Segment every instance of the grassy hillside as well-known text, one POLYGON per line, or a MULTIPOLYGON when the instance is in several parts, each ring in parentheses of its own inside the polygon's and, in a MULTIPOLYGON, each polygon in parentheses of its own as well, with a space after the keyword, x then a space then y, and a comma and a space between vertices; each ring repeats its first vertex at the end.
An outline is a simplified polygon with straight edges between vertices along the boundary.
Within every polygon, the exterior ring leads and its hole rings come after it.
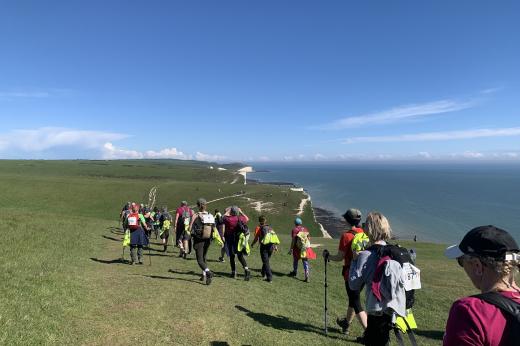
MULTIPOLYGON (((291 258, 287 253, 291 224, 303 194, 279 187, 259 185, 244 186, 231 171, 210 170, 207 164, 172 161, 0 161, 0 187, 4 197, 0 201, 0 214, 4 247, 0 255, 0 344, 60 344, 125 345, 129 344, 230 345, 298 344, 307 343, 338 345, 353 339, 340 335, 334 326, 328 336, 323 335, 323 261, 312 261, 311 284, 284 275, 291 270, 291 258), (210 210, 238 203, 253 220, 265 212, 282 239, 280 250, 273 258, 274 281, 271 285, 260 280, 261 262, 256 248, 247 260, 255 275, 250 282, 228 278, 230 264, 216 262, 218 250, 214 245, 210 248, 209 263, 216 276, 211 286, 202 285, 199 279, 199 269, 194 259, 181 260, 171 247, 168 253, 159 252, 160 246, 155 244, 144 266, 129 266, 121 261, 121 232, 118 228, 117 216, 124 201, 144 199, 151 186, 158 186, 158 204, 173 207, 184 199, 192 203, 199 197, 217 201, 210 203, 210 210), (254 210, 260 205, 263 211, 254 210)), ((417 250, 424 288, 418 292, 415 316, 421 329, 418 333, 420 345, 439 345, 450 304, 456 298, 469 293, 470 284, 460 267, 442 257, 443 246, 434 244, 413 244, 417 250)), ((345 312, 345 296, 340 264, 333 263, 329 269, 329 320, 345 312)), ((320 235, 317 226, 313 223, 311 209, 309 205, 302 216, 314 235, 320 235)), ((322 248, 336 249, 337 241, 315 238, 322 248)), ((360 335, 360 330, 356 324, 352 335, 360 335)))

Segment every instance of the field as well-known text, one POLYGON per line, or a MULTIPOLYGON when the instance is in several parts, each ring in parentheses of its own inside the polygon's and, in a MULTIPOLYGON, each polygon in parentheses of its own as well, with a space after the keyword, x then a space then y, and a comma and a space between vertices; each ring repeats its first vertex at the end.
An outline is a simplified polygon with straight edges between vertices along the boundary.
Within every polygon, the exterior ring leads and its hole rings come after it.
MULTIPOLYGON (((262 185, 245 185, 230 171, 209 170, 208 164, 176 161, 0 161, 0 187, 3 194, 0 205, 4 245, 0 255, 0 344, 19 345, 37 344, 56 345, 125 345, 132 344, 219 345, 312 344, 344 345, 362 332, 356 323, 350 337, 342 336, 334 325, 335 318, 344 314, 346 297, 339 263, 329 264, 329 336, 323 334, 323 292, 324 262, 318 259, 312 262, 310 283, 285 276, 291 269, 291 258, 287 253, 291 224, 303 195, 281 187, 262 185), (253 279, 246 283, 241 276, 235 280, 229 277, 229 263, 217 263, 218 249, 213 244, 208 255, 210 268, 217 274, 211 286, 201 285, 199 269, 193 257, 186 260, 177 257, 178 250, 170 247, 167 253, 158 251, 161 247, 153 241, 152 251, 146 251, 145 266, 130 266, 122 260, 121 233, 118 222, 118 214, 125 201, 144 201, 151 186, 158 186, 158 205, 168 205, 172 210, 184 198, 192 204, 199 196, 208 199, 211 210, 238 203, 253 221, 264 212, 282 240, 280 251, 273 256, 274 283, 268 284, 260 279, 261 262, 256 248, 247 260, 253 271, 253 279)), ((417 250, 423 285, 418 294, 414 312, 420 328, 417 332, 419 345, 440 345, 449 308, 454 299, 473 292, 469 281, 457 265, 443 258, 444 244, 403 243, 417 250)), ((313 242, 321 245, 316 251, 326 248, 335 250, 338 241, 319 238, 319 229, 313 220, 311 207, 307 204, 302 217, 314 236, 313 242)))

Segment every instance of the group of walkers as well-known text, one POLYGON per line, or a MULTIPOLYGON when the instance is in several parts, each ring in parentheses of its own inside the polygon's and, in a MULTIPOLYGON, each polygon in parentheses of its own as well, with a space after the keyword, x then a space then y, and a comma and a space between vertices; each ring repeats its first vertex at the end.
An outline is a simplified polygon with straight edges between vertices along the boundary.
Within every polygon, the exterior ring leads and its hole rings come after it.
MULTIPOLYGON (((167 250, 170 232, 175 233, 175 246, 179 248, 179 257, 186 259, 194 251, 197 262, 202 272, 201 279, 208 285, 212 283, 213 275, 207 264, 206 256, 211 243, 215 242, 220 248, 219 262, 225 262, 225 255, 229 258, 231 278, 237 278, 236 258, 244 271, 244 280, 249 281, 252 276, 246 258, 252 249, 258 242, 262 266, 261 273, 264 280, 270 283, 273 279, 270 261, 272 254, 278 250, 277 246, 280 242, 276 233, 268 223, 265 215, 260 216, 253 235, 253 242, 249 242, 251 236, 248 225, 250 219, 237 205, 226 208, 223 215, 217 208, 212 215, 207 209, 207 201, 201 197, 197 202, 197 210, 191 209, 186 201, 182 201, 173 216, 168 212, 167 207, 150 209, 147 206, 129 202, 124 206, 120 216, 125 233, 126 244, 130 246, 131 264, 143 264, 143 249, 150 246, 150 237, 155 234, 156 239, 160 238, 163 245, 163 252, 167 250)), ((304 268, 304 281, 309 283, 310 271, 308 259, 314 259, 315 255, 310 246, 310 237, 308 229, 303 226, 301 218, 297 217, 294 221, 295 225, 291 233, 293 237, 289 252, 293 257, 293 270, 288 276, 296 276, 300 259, 304 268)))
MULTIPOLYGON (((413 332, 417 327, 411 309, 414 303, 414 291, 420 288, 420 271, 415 265, 415 252, 389 243, 393 236, 388 218, 378 212, 370 212, 363 223, 361 211, 350 208, 343 216, 348 226, 341 236, 337 253, 332 255, 327 249, 323 251, 324 261, 343 261, 342 274, 348 299, 346 316, 336 320, 343 333, 348 334, 355 317, 365 332, 356 340, 366 345, 389 345, 391 330, 395 332, 398 343, 403 346, 403 333, 408 334, 413 345, 417 345, 413 332), (365 307, 361 303, 360 295, 365 288, 365 307)), ((448 247, 446 257, 456 259, 481 294, 460 299, 454 303, 450 311, 443 343, 448 346, 463 345, 488 345, 492 346, 515 345, 520 338, 520 290, 514 279, 520 264, 520 249, 509 233, 494 226, 480 226, 469 231, 459 244, 448 247)), ((219 261, 224 263, 226 255, 229 259, 232 278, 237 278, 236 258, 243 268, 245 281, 251 280, 251 272, 246 260, 251 248, 258 243, 262 262, 261 274, 265 281, 272 282, 273 276, 270 264, 270 257, 278 248, 278 237, 263 215, 259 217, 250 246, 249 241, 250 234, 248 226, 249 218, 238 206, 227 207, 223 214, 216 209, 212 215, 207 209, 207 201, 201 198, 197 202, 197 210, 193 211, 184 200, 178 208, 173 218, 166 208, 152 210, 134 203, 129 203, 123 210, 121 216, 131 251, 131 264, 143 264, 143 247, 149 246, 149 240, 153 232, 161 240, 166 252, 171 229, 175 234, 175 244, 180 250, 179 257, 186 258, 194 249, 197 262, 202 272, 201 280, 210 285, 214 276, 207 264, 206 255, 211 243, 215 242, 221 247, 219 261)), ((309 259, 316 258, 310 243, 309 231, 302 225, 302 220, 296 216, 291 234, 292 238, 289 252, 293 257, 293 269, 288 276, 296 276, 301 260, 306 283, 310 278, 309 259)))
MULTIPOLYGON (((419 270, 415 266, 415 252, 387 243, 393 237, 390 224, 385 216, 378 212, 370 212, 362 225, 362 214, 358 209, 350 209, 343 215, 348 225, 340 240, 337 253, 333 255, 326 250, 322 253, 326 261, 344 261, 343 274, 348 300, 347 315, 336 321, 345 334, 356 316, 365 333, 356 340, 366 345, 376 346, 389 344, 390 332, 394 330, 398 344, 405 345, 401 331, 408 334, 413 345, 417 345, 413 332, 416 326, 411 309, 414 302, 414 290, 420 288, 419 270), (365 286, 365 308, 361 305, 360 294, 365 286)), ((446 251, 446 257, 456 260, 481 294, 457 300, 451 307, 443 340, 444 346, 503 346, 520 344, 520 288, 514 281, 520 265, 520 249, 513 237, 505 230, 490 225, 477 227, 469 231, 458 245, 449 246, 446 251)))

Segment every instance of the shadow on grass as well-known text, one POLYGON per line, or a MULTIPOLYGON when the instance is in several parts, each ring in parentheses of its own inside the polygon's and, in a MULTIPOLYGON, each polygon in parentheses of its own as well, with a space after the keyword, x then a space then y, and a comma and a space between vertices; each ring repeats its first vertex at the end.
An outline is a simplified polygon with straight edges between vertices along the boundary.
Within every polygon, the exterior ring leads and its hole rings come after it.
POLYGON ((230 346, 230 344, 228 342, 224 341, 212 341, 208 344, 211 346, 230 346))
MULTIPOLYGON (((141 276, 150 278, 154 279, 165 280, 176 280, 188 282, 206 286, 205 285, 202 281, 193 279, 187 279, 175 277, 171 277, 155 275, 141 275, 141 276)), ((168 271, 173 273, 173 271, 172 270, 168 271)))
POLYGON ((443 340, 443 337, 445 332, 444 331, 432 330, 416 330, 413 332, 417 335, 427 338, 437 340, 443 340))
MULTIPOLYGON (((281 277, 288 276, 286 275, 288 274, 279 272, 273 271, 272 270, 272 275, 274 276, 281 277)), ((254 272, 261 273, 261 269, 249 269, 254 272)))
MULTIPOLYGON (((281 315, 275 316, 270 315, 262 313, 257 313, 236 304, 235 308, 244 313, 249 317, 261 324, 267 327, 276 329, 278 330, 291 332, 294 331, 302 331, 325 335, 324 331, 320 328, 314 326, 290 320, 289 318, 281 315)), ((337 339, 342 340, 344 339, 328 334, 327 337, 333 339, 337 339)))
POLYGON ((128 261, 121 258, 110 260, 106 260, 95 258, 89 258, 93 261, 98 263, 107 264, 126 264, 130 263, 128 261))
POLYGON ((102 235, 103 238, 114 241, 121 242, 122 242, 122 239, 118 239, 113 237, 105 236, 107 235, 102 235))

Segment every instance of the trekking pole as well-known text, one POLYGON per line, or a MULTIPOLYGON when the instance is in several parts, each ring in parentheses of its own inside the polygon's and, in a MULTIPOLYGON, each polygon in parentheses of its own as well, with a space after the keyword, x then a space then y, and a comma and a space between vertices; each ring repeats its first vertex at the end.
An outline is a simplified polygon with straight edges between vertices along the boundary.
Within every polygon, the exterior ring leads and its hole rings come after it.
POLYGON ((327 322, 328 322, 327 315, 328 310, 327 303, 327 286, 328 288, 327 279, 327 266, 328 258, 325 258, 324 273, 324 326, 326 336, 328 333, 328 329, 327 322))

